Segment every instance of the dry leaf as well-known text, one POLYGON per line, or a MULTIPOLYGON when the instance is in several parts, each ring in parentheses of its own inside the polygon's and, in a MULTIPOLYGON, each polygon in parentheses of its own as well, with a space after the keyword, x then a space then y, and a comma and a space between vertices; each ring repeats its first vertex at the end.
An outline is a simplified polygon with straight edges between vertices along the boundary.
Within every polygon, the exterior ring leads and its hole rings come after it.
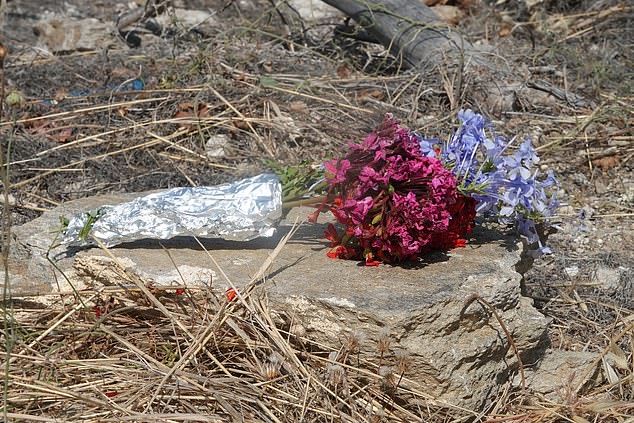
MULTIPOLYGON (((193 120, 194 119, 200 119, 209 116, 210 109, 208 105, 198 105, 198 109, 196 114, 194 103, 193 105, 191 102, 185 102, 178 104, 178 110, 173 116, 174 119, 185 119, 189 118, 193 120)), ((192 125, 189 123, 181 123, 181 127, 189 127, 192 125)))
POLYGON ((289 104, 289 110, 293 112, 306 113, 308 113, 308 108, 307 104, 301 101, 294 101, 289 104))
POLYGON ((193 110, 194 106, 193 103, 189 102, 181 102, 183 103, 179 103, 178 106, 179 111, 184 111, 193 110))
MULTIPOLYGON (((173 119, 184 119, 182 120, 194 118, 193 117, 193 115, 191 111, 187 111, 182 110, 178 111, 173 115, 173 119)), ((187 128, 191 127, 191 123, 187 122, 179 122, 180 128, 187 128)))
MULTIPOLYGON (((28 129, 32 129, 44 126, 47 122, 47 119, 38 119, 36 120, 29 121, 23 123, 24 128, 28 129)), ((21 119, 25 120, 38 117, 41 115, 37 114, 32 115, 28 112, 25 112, 21 119)), ((33 132, 35 131, 30 131, 33 132)))
POLYGON ((268 73, 272 73, 273 71, 272 61, 267 60, 263 62, 262 63, 262 69, 266 72, 268 73))
POLYGON ((592 163, 596 166, 600 168, 604 171, 606 171, 617 166, 620 162, 620 157, 617 155, 611 155, 613 156, 608 156, 597 159, 592 160, 592 163))
POLYGON ((343 79, 349 78, 349 75, 350 77, 352 71, 346 64, 342 64, 337 68, 336 72, 339 77, 343 79))
POLYGON ((357 93, 357 99, 360 101, 366 101, 371 98, 376 100, 381 101, 385 99, 385 93, 383 90, 375 89, 365 89, 367 90, 362 90, 357 93))
POLYGON ((199 106, 198 112, 198 116, 199 118, 203 118, 209 116, 209 114, 210 108, 206 105, 201 105, 203 106, 199 106))
POLYGON ((438 15, 441 20, 449 25, 455 26, 461 21, 464 15, 462 11, 458 7, 454 6, 446 5, 437 5, 431 9, 438 15))
POLYGON ((457 3, 457 5, 460 9, 465 10, 469 9, 470 8, 474 5, 475 1, 476 0, 458 0, 457 3))
POLYGON ((616 344, 610 344, 610 352, 612 352, 611 358, 615 361, 616 367, 622 370, 629 371, 629 364, 626 353, 616 344))
POLYGON ((231 75, 234 80, 238 81, 243 82, 247 80, 247 76, 242 72, 235 72, 231 75))
POLYGON ((115 67, 111 70, 110 75, 110 77, 116 79, 128 79, 134 77, 135 73, 136 73, 134 70, 123 67, 115 67))
POLYGON ((502 23, 500 28, 498 32, 499 37, 503 38, 509 36, 511 32, 512 28, 510 24, 508 23, 502 23))
POLYGON ((249 128, 248 123, 243 119, 233 119, 231 122, 232 125, 238 129, 244 130, 248 130, 249 128))
POLYGON ((74 128, 72 127, 67 127, 69 128, 65 128, 58 132, 50 135, 50 138, 60 143, 65 143, 74 139, 73 134, 74 128))
POLYGON ((609 383, 614 385, 618 383, 620 379, 619 375, 618 374, 613 367, 608 361, 606 357, 602 357, 601 362, 602 360, 602 365, 604 373, 605 376, 609 383))
POLYGON ((180 110, 182 111, 177 111, 173 116, 174 119, 183 119, 187 118, 192 117, 192 116, 191 112, 180 110))

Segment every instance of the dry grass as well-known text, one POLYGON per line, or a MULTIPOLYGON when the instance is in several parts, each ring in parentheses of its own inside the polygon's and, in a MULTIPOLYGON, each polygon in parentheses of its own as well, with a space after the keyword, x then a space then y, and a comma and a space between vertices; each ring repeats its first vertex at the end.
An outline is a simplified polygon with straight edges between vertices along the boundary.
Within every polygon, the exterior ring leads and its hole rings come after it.
POLYGON ((83 303, 71 296, 48 296, 49 305, 42 308, 14 308, 12 325, 16 330, 13 352, 3 358, 9 362, 8 418, 26 421, 202 421, 431 421, 463 420, 449 417, 474 413, 434 401, 406 377, 408 365, 406 356, 388 358, 389 345, 377 346, 377 360, 362 360, 357 356, 362 340, 351 337, 338 348, 312 343, 299 321, 284 322, 268 308, 264 288, 266 270, 289 238, 285 238, 246 288, 232 300, 212 289, 157 289, 120 269, 120 275, 131 286, 129 290, 80 292, 83 303))
MULTIPOLYGON (((300 320, 284 317, 269 308, 266 296, 267 271, 293 232, 283 239, 249 284, 233 300, 215 288, 157 287, 113 265, 128 288, 83 291, 77 296, 69 294, 43 296, 32 302, 27 299, 15 300, 9 325, 13 341, 11 355, 4 353, 3 359, 8 365, 8 408, 5 413, 9 420, 30 421, 271 421, 275 422, 326 421, 372 422, 547 421, 592 421, 625 422, 634 409, 630 398, 634 384, 631 352, 625 353, 619 345, 634 341, 634 321, 630 310, 620 310, 620 318, 604 334, 608 342, 592 365, 578 372, 594 373, 598 367, 608 376, 589 385, 578 386, 572 381, 562 381, 559 402, 528 392, 519 397, 509 388, 481 413, 437 401, 409 379, 407 355, 393 355, 388 337, 373 345, 353 334, 339 344, 323 345, 312 342, 300 320), (360 350, 375 352, 362 360, 360 350), (617 352, 618 361, 604 359, 617 352)), ((577 318, 568 318, 563 324, 576 324, 577 318)), ((568 309, 574 304, 565 302, 557 307, 568 309)), ((210 266, 217 266, 210 253, 210 266)))

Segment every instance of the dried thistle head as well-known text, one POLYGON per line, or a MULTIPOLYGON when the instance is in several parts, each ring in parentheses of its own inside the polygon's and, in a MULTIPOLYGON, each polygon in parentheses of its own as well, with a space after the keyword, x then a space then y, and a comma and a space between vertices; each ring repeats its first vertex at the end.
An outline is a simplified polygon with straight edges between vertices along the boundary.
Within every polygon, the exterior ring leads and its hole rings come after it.
POLYGON ((290 326, 289 331, 290 335, 296 338, 297 340, 301 340, 306 334, 306 328, 301 324, 299 323, 295 323, 290 326))
POLYGON ((395 389, 397 384, 397 380, 396 376, 394 372, 394 368, 390 366, 380 366, 378 372, 378 374, 382 377, 381 384, 382 389, 387 392, 391 392, 395 389))
POLYGON ((334 387, 342 385, 346 382, 346 373, 344 367, 338 364, 329 364, 326 369, 326 380, 329 385, 334 387))
POLYGON ((262 377, 269 381, 273 380, 280 376, 280 365, 269 362, 266 362, 260 366, 259 370, 262 377))
POLYGON ((265 363, 259 363, 258 368, 259 372, 265 379, 269 381, 274 379, 280 376, 280 371, 283 364, 283 358, 280 354, 276 352, 272 352, 265 363))
POLYGON ((381 356, 385 355, 389 352, 391 341, 390 336, 390 332, 389 328, 383 327, 379 332, 377 343, 377 348, 381 356))
POLYGON ((407 372, 412 365, 413 361, 408 351, 404 350, 399 350, 395 352, 396 362, 396 368, 399 374, 403 375, 407 372))
POLYGON ((364 334, 360 331, 356 330, 346 336, 344 344, 344 349, 351 353, 358 352, 360 349, 361 344, 362 344, 365 338, 364 334))

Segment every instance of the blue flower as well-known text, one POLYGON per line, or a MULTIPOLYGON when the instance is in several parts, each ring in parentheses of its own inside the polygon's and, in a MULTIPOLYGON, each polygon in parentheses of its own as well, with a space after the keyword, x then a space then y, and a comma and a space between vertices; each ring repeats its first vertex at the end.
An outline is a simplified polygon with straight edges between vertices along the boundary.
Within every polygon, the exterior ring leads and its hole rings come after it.
POLYGON ((461 125, 443 144, 435 139, 424 139, 417 135, 421 150, 427 156, 440 158, 446 168, 452 170, 458 182, 458 188, 463 194, 472 196, 477 202, 476 210, 480 215, 492 218, 503 224, 515 224, 520 234, 526 237, 529 243, 538 245, 537 252, 542 253, 551 251, 542 244, 536 227, 553 216, 559 204, 553 196, 549 196, 545 189, 559 185, 551 170, 544 181, 537 180, 538 172, 532 167, 539 162, 539 158, 529 139, 525 139, 511 154, 510 149, 516 138, 509 140, 495 134, 492 127, 483 116, 470 110, 462 110, 457 113, 461 125))

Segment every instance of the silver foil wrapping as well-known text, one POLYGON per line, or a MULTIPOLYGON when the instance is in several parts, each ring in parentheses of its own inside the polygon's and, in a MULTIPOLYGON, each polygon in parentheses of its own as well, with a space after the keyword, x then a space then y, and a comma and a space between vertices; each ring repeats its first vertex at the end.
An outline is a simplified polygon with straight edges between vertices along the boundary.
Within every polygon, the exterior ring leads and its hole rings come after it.
POLYGON ((99 216, 92 225, 87 223, 89 218, 87 213, 76 214, 70 221, 65 232, 64 242, 74 246, 94 244, 93 237, 108 246, 144 239, 166 240, 178 236, 193 236, 222 238, 228 240, 246 241, 259 237, 268 237, 274 234, 276 225, 282 216, 282 188, 277 176, 272 174, 263 174, 232 183, 210 187, 190 187, 176 188, 140 197, 126 203, 104 206, 90 212, 95 216, 99 216), (80 232, 88 230, 88 236, 80 237, 80 232))

